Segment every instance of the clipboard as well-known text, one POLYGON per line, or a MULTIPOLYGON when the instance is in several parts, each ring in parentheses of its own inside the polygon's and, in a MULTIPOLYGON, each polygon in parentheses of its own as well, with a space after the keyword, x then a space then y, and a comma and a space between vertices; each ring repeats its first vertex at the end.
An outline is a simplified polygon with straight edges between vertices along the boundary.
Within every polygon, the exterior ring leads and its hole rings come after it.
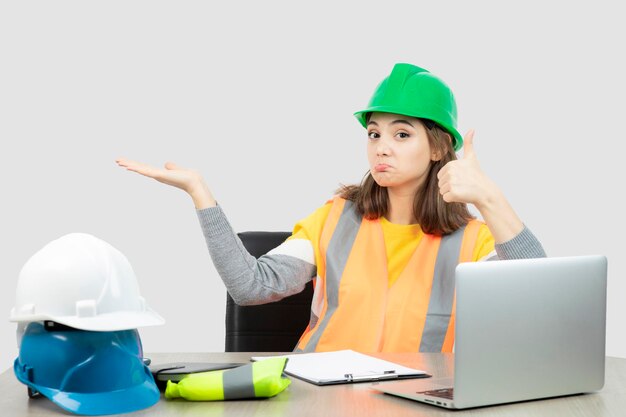
MULTIPOLYGON (((353 383, 416 378, 426 378, 432 376, 423 371, 411 368, 350 350, 341 351, 280 355, 289 359, 284 372, 291 376, 319 386, 353 383)), ((253 361, 266 359, 269 357, 251 357, 253 361)))
POLYGON ((148 366, 159 389, 164 390, 168 381, 178 382, 186 376, 193 373, 205 372, 217 370, 224 370, 233 368, 244 365, 246 363, 210 363, 188 362, 178 362, 172 363, 159 364, 148 366))

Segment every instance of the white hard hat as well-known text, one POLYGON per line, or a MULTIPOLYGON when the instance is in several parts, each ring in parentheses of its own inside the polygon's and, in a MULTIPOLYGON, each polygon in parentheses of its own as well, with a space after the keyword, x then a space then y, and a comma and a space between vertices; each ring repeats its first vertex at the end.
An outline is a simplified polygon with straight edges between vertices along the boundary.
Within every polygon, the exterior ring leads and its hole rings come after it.
POLYGON ((140 296, 137 280, 129 261, 122 253, 109 244, 91 235, 82 233, 72 233, 50 242, 30 258, 23 267, 20 273, 16 293, 16 304, 11 313, 10 322, 26 322, 50 320, 78 329, 96 331, 116 331, 163 324, 164 319, 147 306, 144 298, 140 296))

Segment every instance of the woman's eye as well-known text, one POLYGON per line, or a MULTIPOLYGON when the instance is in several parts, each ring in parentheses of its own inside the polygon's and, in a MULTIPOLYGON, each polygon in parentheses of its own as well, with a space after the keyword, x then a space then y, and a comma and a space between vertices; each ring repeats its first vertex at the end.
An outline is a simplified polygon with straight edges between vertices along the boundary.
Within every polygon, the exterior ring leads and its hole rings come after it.
POLYGON ((379 137, 378 133, 374 132, 369 132, 368 134, 368 138, 371 139, 377 139, 379 137))
POLYGON ((403 132, 399 132, 398 135, 401 139, 405 139, 407 138, 411 136, 407 133, 403 132))

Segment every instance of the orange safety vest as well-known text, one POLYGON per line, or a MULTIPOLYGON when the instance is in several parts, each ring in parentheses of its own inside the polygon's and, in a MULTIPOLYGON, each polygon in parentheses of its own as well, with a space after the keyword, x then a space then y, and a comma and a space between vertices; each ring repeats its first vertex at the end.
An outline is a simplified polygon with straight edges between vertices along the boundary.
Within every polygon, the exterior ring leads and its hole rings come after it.
POLYGON ((296 346, 295 352, 329 351, 347 349, 365 352, 451 352, 454 344, 455 296, 454 274, 457 263, 471 261, 481 222, 473 219, 464 227, 444 237, 425 234, 401 274, 392 286, 388 287, 387 262, 383 232, 379 220, 367 220, 359 215, 351 201, 335 198, 320 238, 320 259, 317 266, 316 291, 322 291, 323 305, 318 319, 310 323, 296 346))

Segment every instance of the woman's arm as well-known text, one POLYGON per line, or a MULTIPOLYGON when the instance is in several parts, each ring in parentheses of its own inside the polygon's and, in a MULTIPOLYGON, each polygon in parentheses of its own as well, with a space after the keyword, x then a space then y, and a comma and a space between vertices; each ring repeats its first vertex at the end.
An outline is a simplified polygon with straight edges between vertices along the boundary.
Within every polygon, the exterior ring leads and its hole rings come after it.
POLYGON ((317 271, 313 255, 313 248, 307 240, 310 247, 306 247, 302 250, 294 251, 294 240, 288 240, 267 254, 262 256, 257 259, 248 253, 240 239, 233 230, 220 206, 197 210, 200 223, 211 258, 230 295, 237 304, 244 305, 253 305, 273 302, 302 291, 307 283, 316 275, 317 271))
POLYGON ((193 170, 185 169, 168 162, 162 170, 141 163, 120 158, 116 161, 118 165, 161 182, 181 189, 188 193, 193 200, 210 255, 219 274, 236 304, 247 305, 269 303, 302 291, 307 282, 316 274, 312 246, 309 253, 303 255, 303 250, 295 252, 290 248, 294 241, 287 241, 272 251, 274 254, 265 255, 257 259, 248 253, 226 218, 200 174, 193 170))

